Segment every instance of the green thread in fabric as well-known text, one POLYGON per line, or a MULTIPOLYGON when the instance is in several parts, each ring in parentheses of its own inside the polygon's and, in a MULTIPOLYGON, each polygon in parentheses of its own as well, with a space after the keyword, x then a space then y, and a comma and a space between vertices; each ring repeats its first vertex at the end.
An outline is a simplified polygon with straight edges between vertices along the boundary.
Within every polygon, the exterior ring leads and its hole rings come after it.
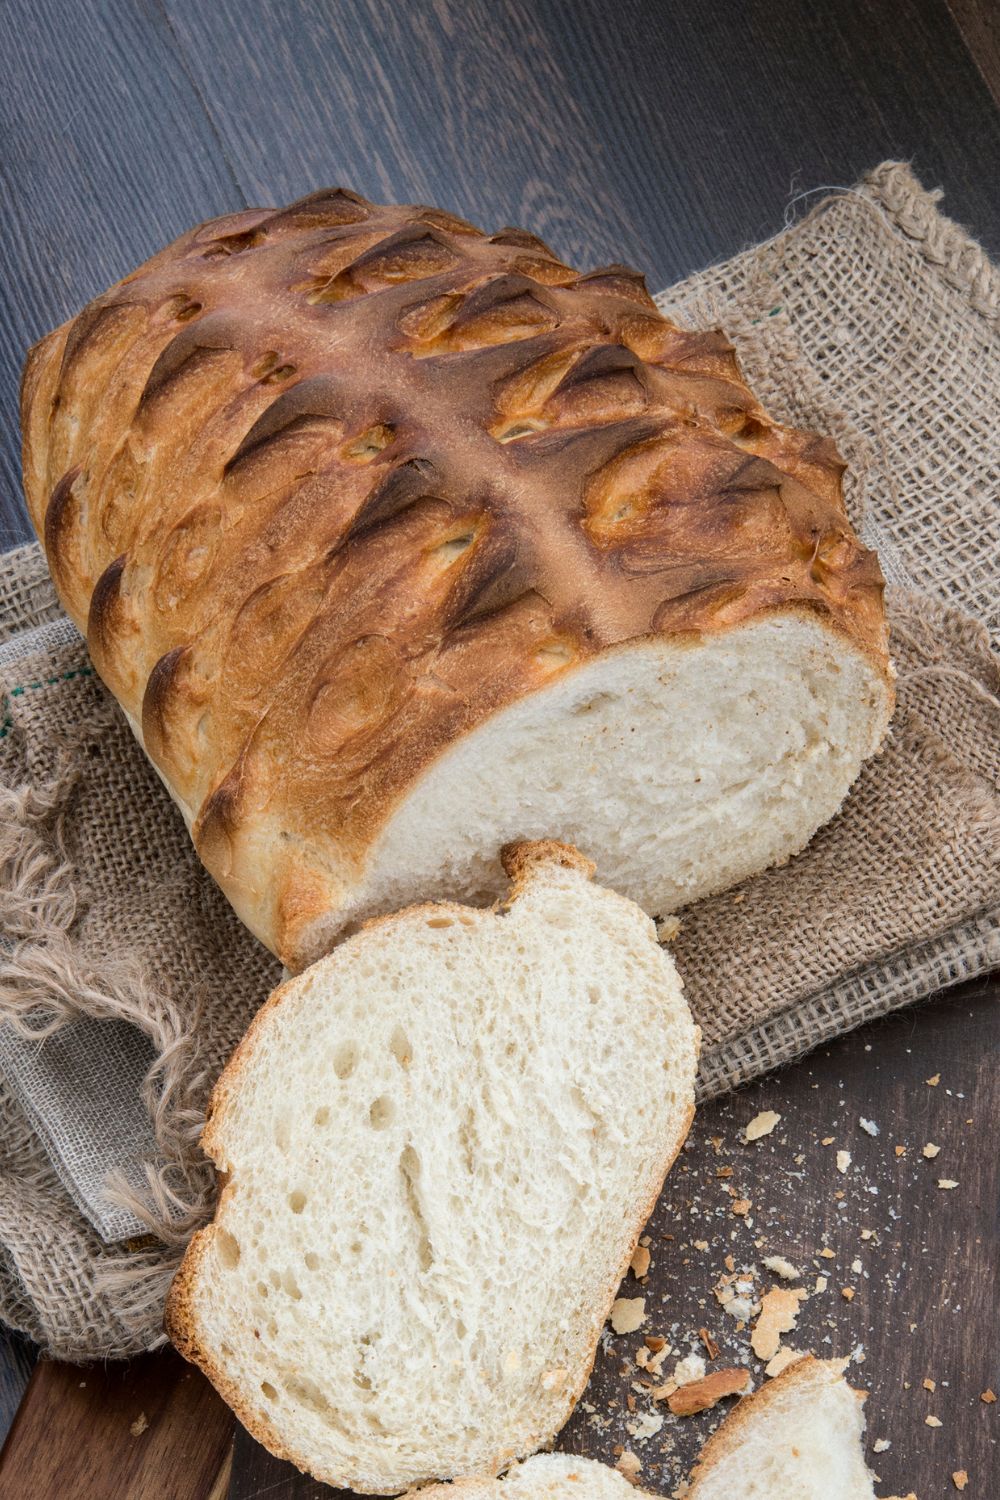
POLYGON ((61 682, 94 675, 94 667, 85 666, 42 679, 17 685, 0 702, 0 707, 3 711, 3 717, 0 721, 0 739, 5 738, 14 727, 14 723, 10 705, 10 699, 22 696, 29 690, 55 685, 61 682))

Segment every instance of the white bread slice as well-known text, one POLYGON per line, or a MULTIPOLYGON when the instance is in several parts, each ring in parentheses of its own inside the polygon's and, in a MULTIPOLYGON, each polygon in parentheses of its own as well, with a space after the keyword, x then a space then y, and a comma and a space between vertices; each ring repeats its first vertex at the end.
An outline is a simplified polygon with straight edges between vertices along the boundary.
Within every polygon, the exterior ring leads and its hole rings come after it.
POLYGON ((632 1484, 616 1469, 596 1460, 562 1452, 537 1454, 511 1467, 501 1479, 472 1478, 424 1488, 419 1492, 421 1500, 645 1500, 647 1493, 632 1484))
POLYGON ((629 900, 591 884, 592 866, 572 848, 548 842, 513 846, 504 857, 514 888, 504 909, 425 905, 373 922, 270 997, 217 1084, 202 1144, 227 1178, 213 1224, 195 1236, 170 1294, 166 1326, 182 1353, 202 1367, 241 1420, 266 1446, 331 1484, 382 1495, 430 1480, 472 1473, 493 1475, 552 1439, 567 1419, 589 1375, 599 1334, 641 1230, 692 1120, 697 1037, 675 970, 648 917, 629 900))
POLYGON ((820 1361, 810 1356, 799 1360, 755 1393, 741 1401, 704 1447, 694 1470, 688 1500, 775 1500, 874 1500, 873 1476, 865 1464, 862 1447, 864 1394, 853 1390, 843 1377, 841 1360, 820 1361))
MULTIPOLYGON (((872 1477, 864 1463, 861 1441, 863 1430, 862 1401, 841 1376, 841 1361, 819 1361, 806 1356, 752 1396, 743 1398, 703 1449, 685 1500, 874 1500, 872 1477)), ((476 1478, 422 1489, 419 1500, 652 1500, 617 1471, 598 1461, 563 1453, 540 1454, 512 1467, 501 1480, 476 1478)))

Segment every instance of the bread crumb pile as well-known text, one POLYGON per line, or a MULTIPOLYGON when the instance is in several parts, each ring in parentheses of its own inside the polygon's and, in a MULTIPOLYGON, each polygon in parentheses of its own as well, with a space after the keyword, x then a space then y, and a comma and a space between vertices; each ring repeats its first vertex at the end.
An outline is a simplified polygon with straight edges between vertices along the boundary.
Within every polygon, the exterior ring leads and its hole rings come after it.
POLYGON ((606 1327, 593 1380, 559 1444, 613 1461, 634 1483, 679 1497, 697 1451, 743 1395, 765 1386, 804 1353, 843 1358, 852 1385, 873 1387, 867 1406, 867 1458, 882 1479, 878 1494, 896 1487, 898 1500, 928 1500, 936 1492, 920 1476, 940 1472, 942 1485, 986 1497, 991 1481, 949 1444, 949 1420, 958 1403, 994 1404, 988 1349, 981 1370, 944 1369, 945 1349, 957 1349, 970 1291, 959 1280, 961 1262, 931 1265, 927 1228, 946 1192, 960 1195, 962 1142, 976 1124, 961 1087, 939 1072, 926 1079, 910 1130, 879 1096, 892 1061, 865 1059, 872 1073, 871 1096, 862 1112, 849 1111, 828 1054, 802 1066, 811 1080, 807 1108, 789 1108, 780 1078, 703 1107, 618 1296, 617 1309, 642 1304, 641 1324, 606 1327), (930 1308, 940 1334, 942 1373, 912 1367, 930 1308), (868 1365, 870 1328, 902 1328, 899 1359, 868 1365), (906 1434, 916 1421, 928 1437, 918 1466, 906 1434))

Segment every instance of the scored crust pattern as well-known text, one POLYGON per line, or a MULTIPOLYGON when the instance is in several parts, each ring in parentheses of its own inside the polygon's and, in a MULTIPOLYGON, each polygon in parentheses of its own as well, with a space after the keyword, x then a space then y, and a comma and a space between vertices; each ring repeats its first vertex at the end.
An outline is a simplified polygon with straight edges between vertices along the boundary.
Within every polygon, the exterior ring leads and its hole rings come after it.
POLYGON ((25 490, 60 596, 189 821, 201 857, 244 912, 266 886, 277 903, 261 935, 283 954, 360 861, 401 796, 437 754, 491 714, 606 649, 640 637, 718 632, 773 609, 809 608, 885 667, 885 631, 878 560, 853 536, 841 501, 841 463, 830 440, 774 424, 749 392, 723 335, 679 330, 658 313, 637 273, 619 265, 579 274, 530 234, 509 228, 491 236, 436 208, 376 206, 345 190, 328 190, 283 209, 242 212, 193 229, 32 350, 23 389, 25 490))

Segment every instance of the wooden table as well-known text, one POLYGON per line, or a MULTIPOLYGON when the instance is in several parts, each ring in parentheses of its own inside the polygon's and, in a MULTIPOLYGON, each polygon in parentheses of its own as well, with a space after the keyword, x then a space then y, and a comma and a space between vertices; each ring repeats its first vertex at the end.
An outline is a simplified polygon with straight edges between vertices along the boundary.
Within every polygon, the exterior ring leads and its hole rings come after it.
MULTIPOLYGON (((778 229, 792 193, 849 182, 884 157, 910 157, 923 181, 946 186, 948 211, 1000 253, 1000 12, 992 0, 760 0, 699 0, 422 0, 10 0, 0 9, 3 235, 0 257, 0 547, 29 535, 19 491, 15 393, 25 346, 194 221, 249 204, 279 202, 338 181, 377 199, 436 202, 489 226, 522 222, 574 261, 632 260, 655 288, 778 229)), ((996 984, 981 983, 864 1029, 800 1064, 703 1110, 651 1224, 659 1329, 681 1347, 704 1326, 728 1354, 744 1346, 711 1292, 723 1264, 780 1252, 829 1285, 807 1301, 794 1342, 817 1353, 863 1351, 850 1376, 871 1388, 868 1437, 892 1444, 871 1459, 889 1488, 927 1500, 953 1492, 951 1473, 968 1470, 968 1497, 1000 1495, 996 1410, 979 1393, 1000 1387, 995 1305, 999 1011, 996 984), (752 1147, 739 1143, 740 1127, 763 1107, 781 1112, 776 1132, 752 1147), (746 1217, 731 1214, 731 1184, 753 1203, 746 1217), (839 1149, 853 1155, 848 1173, 837 1171, 839 1149), (922 1157, 925 1142, 943 1147, 935 1162, 922 1157), (937 1177, 957 1178, 959 1189, 939 1191, 937 1177)), ((9 1435, 0 1460, 0 1496, 268 1500, 322 1493, 250 1442, 199 1375, 165 1352, 111 1370, 36 1363, 29 1347, 10 1337, 0 1355, 0 1413, 9 1435)), ((600 1356, 588 1400, 612 1419, 600 1433, 582 1409, 564 1433, 565 1445, 611 1459, 617 1444, 642 1451, 644 1484, 668 1491, 716 1416, 670 1425, 640 1446, 628 1431, 631 1339, 617 1340, 600 1356)))

